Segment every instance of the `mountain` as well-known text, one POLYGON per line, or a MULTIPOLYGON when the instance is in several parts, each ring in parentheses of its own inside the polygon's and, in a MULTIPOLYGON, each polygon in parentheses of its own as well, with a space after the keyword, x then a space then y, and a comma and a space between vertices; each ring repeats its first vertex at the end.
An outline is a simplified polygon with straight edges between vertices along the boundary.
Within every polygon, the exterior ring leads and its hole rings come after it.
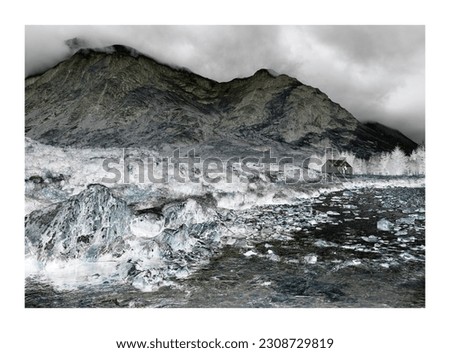
POLYGON ((80 49, 72 57, 43 73, 26 79, 25 90, 25 132, 28 137, 50 145, 82 147, 125 147, 206 146, 222 151, 251 149, 257 147, 298 150, 332 145, 366 157, 375 152, 392 150, 397 144, 409 153, 418 145, 398 132, 380 124, 363 124, 338 104, 334 103, 320 90, 303 84, 296 79, 285 75, 276 75, 272 71, 261 69, 252 76, 221 83, 200 76, 185 69, 172 67, 158 62, 129 47, 115 45, 100 49, 80 49))

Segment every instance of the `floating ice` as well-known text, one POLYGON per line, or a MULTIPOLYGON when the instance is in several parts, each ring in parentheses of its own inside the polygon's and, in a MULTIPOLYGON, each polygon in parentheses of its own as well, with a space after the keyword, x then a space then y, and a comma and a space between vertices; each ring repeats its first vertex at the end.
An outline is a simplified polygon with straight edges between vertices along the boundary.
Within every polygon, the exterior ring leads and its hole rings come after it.
POLYGON ((339 263, 333 269, 333 271, 338 271, 345 268, 354 266, 358 266, 362 264, 362 262, 361 260, 357 258, 357 259, 348 260, 342 263, 335 262, 339 263))
POLYGON ((269 249, 267 252, 267 255, 270 260, 278 262, 279 260, 280 262, 280 257, 273 252, 273 251, 269 249))
POLYGON ((309 255, 304 256, 304 262, 308 264, 316 264, 318 260, 317 255, 313 254, 309 254, 309 255))
POLYGON ((257 253, 252 250, 250 250, 246 252, 245 251, 244 256, 249 257, 257 255, 257 253))
POLYGON ((379 241, 379 238, 373 235, 369 235, 368 237, 364 236, 362 236, 362 239, 367 242, 374 243, 379 241))
POLYGON ((335 243, 320 239, 316 241, 315 240, 314 245, 317 247, 322 247, 320 248, 327 247, 335 247, 339 246, 335 243))
POLYGON ((390 231, 393 229, 394 225, 393 223, 384 218, 377 222, 377 229, 383 231, 390 231))
POLYGON ((396 220, 396 223, 399 224, 404 224, 413 225, 415 222, 415 218, 413 217, 403 217, 401 218, 396 220))
POLYGON ((327 211, 326 214, 330 216, 340 216, 340 213, 333 211, 327 211))
POLYGON ((357 244, 348 245, 347 244, 345 245, 340 246, 344 249, 355 250, 359 248, 360 246, 361 245, 357 244))
POLYGON ((417 239, 413 236, 409 236, 411 237, 401 237, 397 238, 397 241, 406 243, 411 242, 413 242, 417 239))
POLYGON ((407 252, 404 252, 400 254, 400 257, 405 260, 410 261, 416 260, 416 257, 415 257, 407 252))

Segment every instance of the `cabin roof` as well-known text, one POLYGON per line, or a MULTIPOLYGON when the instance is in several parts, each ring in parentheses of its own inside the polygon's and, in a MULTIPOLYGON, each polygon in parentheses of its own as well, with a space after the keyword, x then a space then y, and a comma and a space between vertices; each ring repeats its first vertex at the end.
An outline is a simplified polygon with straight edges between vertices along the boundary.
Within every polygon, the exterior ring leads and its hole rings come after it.
POLYGON ((344 159, 328 159, 327 162, 332 162, 330 163, 337 167, 344 166, 350 166, 350 164, 344 159))

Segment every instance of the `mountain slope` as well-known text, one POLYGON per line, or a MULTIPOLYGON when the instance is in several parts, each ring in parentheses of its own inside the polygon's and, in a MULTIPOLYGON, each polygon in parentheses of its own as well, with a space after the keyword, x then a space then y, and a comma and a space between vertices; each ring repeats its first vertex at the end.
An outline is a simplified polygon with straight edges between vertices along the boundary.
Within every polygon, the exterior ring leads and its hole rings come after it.
POLYGON ((26 80, 25 102, 26 120, 26 136, 48 144, 63 146, 88 147, 148 147, 206 145, 220 146, 236 145, 243 149, 247 146, 280 146, 291 149, 330 145, 344 149, 351 149, 360 156, 367 156, 374 152, 391 150, 398 144, 408 153, 417 146, 414 142, 406 138, 398 139, 392 134, 386 134, 389 128, 373 128, 369 125, 363 125, 339 105, 333 102, 322 92, 285 75, 274 76, 269 70, 259 70, 251 77, 220 83, 200 76, 183 69, 172 68, 143 55, 131 48, 117 45, 101 49, 81 49, 70 58, 42 74, 26 80))

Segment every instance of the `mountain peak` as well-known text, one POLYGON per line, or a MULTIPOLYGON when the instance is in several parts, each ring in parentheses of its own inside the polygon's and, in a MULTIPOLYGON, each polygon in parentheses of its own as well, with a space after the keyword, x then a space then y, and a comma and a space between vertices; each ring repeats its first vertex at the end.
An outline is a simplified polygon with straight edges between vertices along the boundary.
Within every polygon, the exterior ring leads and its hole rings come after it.
POLYGON ((271 69, 263 68, 261 68, 255 72, 253 76, 269 76, 275 78, 281 75, 277 73, 277 72, 271 69))
POLYGON ((93 53, 116 54, 128 55, 133 57, 136 58, 140 56, 147 56, 132 47, 131 47, 119 44, 114 44, 114 45, 103 47, 92 48, 88 47, 80 47, 76 54, 89 55, 93 53))

